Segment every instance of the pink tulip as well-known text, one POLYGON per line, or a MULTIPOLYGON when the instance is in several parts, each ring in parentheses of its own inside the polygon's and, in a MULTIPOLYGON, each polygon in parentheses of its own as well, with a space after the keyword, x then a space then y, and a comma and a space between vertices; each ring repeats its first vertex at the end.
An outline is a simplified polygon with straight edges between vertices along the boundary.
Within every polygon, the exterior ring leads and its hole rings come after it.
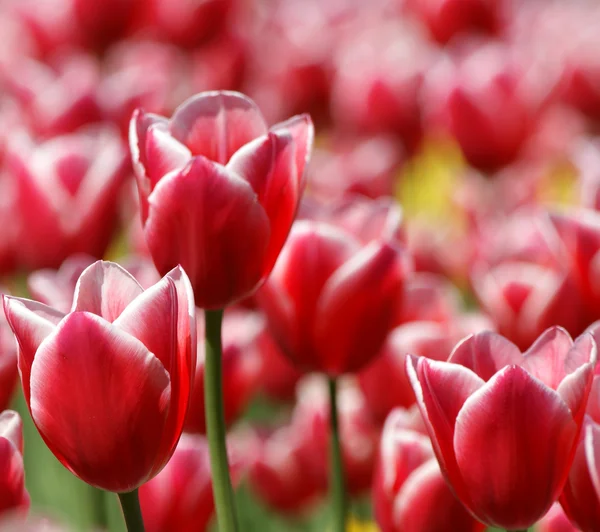
MULTIPOLYGON (((214 513, 214 507, 208 443, 204 437, 184 433, 181 438, 173 455, 166 466, 158 475, 142 486, 139 491, 140 501, 145 528, 149 532, 169 532, 175 530, 179 532, 204 532, 208 529, 214 513)), ((231 472, 235 482, 239 480, 243 465, 235 454, 235 449, 230 449, 231 472)))
POLYGON ((28 510, 30 501, 29 496, 25 488, 24 475, 22 422, 18 413, 10 410, 5 410, 0 415, 0 515, 12 510, 18 510, 21 514, 28 510))
POLYGON ((109 491, 124 492, 133 490, 157 474, 168 461, 179 439, 188 407, 196 355, 196 338, 193 295, 189 281, 181 268, 176 268, 146 292, 125 270, 113 263, 98 261, 83 272, 78 281, 71 313, 67 314, 30 300, 4 296, 4 309, 10 325, 19 343, 18 361, 24 395, 34 422, 48 447, 67 468, 85 482, 109 491))
POLYGON ((118 203, 117 198, 127 171, 126 152, 112 127, 83 131, 70 135, 57 137, 36 146, 29 138, 18 136, 12 142, 7 154, 7 165, 12 178, 16 180, 17 200, 21 215, 20 234, 18 253, 22 266, 28 269, 51 267, 56 268, 69 256, 75 253, 88 253, 98 258, 102 256, 109 244, 115 228, 118 203))
POLYGON ((513 344, 498 334, 485 332, 468 337, 457 345, 447 362, 432 361, 427 358, 408 356, 406 368, 444 476, 458 498, 482 523, 511 530, 526 529, 542 517, 558 498, 566 481, 576 449, 596 362, 596 345, 590 333, 580 337, 574 343, 564 329, 554 327, 543 333, 525 355, 513 344))
POLYGON ((17 357, 17 346, 13 335, 8 324, 4 318, 0 318, 0 412, 9 407, 15 391, 18 378, 17 357))
POLYGON ((403 283, 410 266, 405 255, 394 244, 377 240, 363 246, 354 236, 328 224, 301 221, 296 224, 271 276, 258 295, 258 299, 267 316, 272 331, 286 356, 300 369, 327 372, 330 376, 359 370, 376 356, 393 324, 403 283))
POLYGON ((537 523, 535 528, 536 532, 577 532, 579 529, 572 524, 559 503, 555 503, 547 514, 537 523))
POLYGON ((184 102, 169 119, 137 111, 131 121, 130 143, 140 196, 145 236, 157 268, 162 274, 179 263, 188 271, 195 291, 197 304, 202 308, 220 308, 252 293, 265 279, 271 270, 292 224, 303 187, 304 168, 311 152, 313 129, 309 116, 299 116, 268 129, 259 111, 251 100, 238 93, 224 91, 203 93, 184 102))
POLYGON ((474 520, 448 487, 440 470, 429 440, 426 435, 407 426, 406 412, 400 408, 390 413, 385 423, 379 447, 373 490, 373 501, 375 518, 382 532, 445 532, 450 530, 464 532, 473 532, 484 529, 483 525, 474 520))

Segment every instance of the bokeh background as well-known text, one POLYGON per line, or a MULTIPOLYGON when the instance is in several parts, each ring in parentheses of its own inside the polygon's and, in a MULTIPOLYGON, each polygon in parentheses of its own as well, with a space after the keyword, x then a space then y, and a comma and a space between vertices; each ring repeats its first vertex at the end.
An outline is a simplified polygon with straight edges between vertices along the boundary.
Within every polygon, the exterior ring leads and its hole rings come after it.
MULTIPOLYGON (((0 269, 7 292, 36 295, 32 271, 57 268, 74 253, 87 254, 63 268, 58 278, 69 290, 80 267, 96 257, 116 259, 152 279, 139 219, 127 143, 128 122, 135 107, 168 116, 186 98, 198 91, 224 89, 243 91, 256 101, 270 124, 307 111, 316 125, 316 143, 300 217, 331 217, 333 212, 365 211, 364 224, 385 212, 401 213, 403 222, 397 238, 409 249, 419 276, 427 282, 428 311, 402 322, 428 321, 453 330, 446 341, 483 326, 495 327, 526 349, 549 313, 576 335, 596 318, 586 304, 565 288, 540 235, 547 208, 586 209, 594 226, 600 199, 600 8, 591 0, 0 0, 0 269), (525 327, 518 324, 542 277, 547 295, 578 318, 545 309, 525 327)), ((17 391, 14 402, 26 420, 26 473, 34 511, 50 515, 81 530, 92 525, 104 507, 113 531, 123 530, 115 499, 85 486, 60 466, 39 439, 17 391)), ((298 375, 273 354, 273 346, 256 348, 252 379, 241 370, 244 387, 234 387, 240 434, 256 426, 285 427, 301 416, 302 400, 295 402, 298 375)), ((318 484, 305 496, 291 491, 292 503, 278 503, 243 480, 238 496, 244 531, 327 531, 326 490, 318 484)), ((355 530, 376 530, 371 520, 369 484, 383 414, 361 394, 370 392, 367 378, 361 386, 351 384, 348 441, 354 441, 365 481, 359 482, 352 508, 355 530)), ((262 437, 246 435, 240 448, 250 462, 262 437)), ((12 338, 4 331, 5 351, 10 351, 12 338)))

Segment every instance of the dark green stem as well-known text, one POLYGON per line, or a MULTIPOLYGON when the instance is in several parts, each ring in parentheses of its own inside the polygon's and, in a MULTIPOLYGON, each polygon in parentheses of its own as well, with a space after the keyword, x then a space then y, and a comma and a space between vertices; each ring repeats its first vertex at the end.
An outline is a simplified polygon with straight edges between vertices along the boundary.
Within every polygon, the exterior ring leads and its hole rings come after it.
POLYGON ((126 493, 118 493, 119 500, 121 505, 128 532, 144 532, 145 530, 140 507, 138 494, 138 490, 137 489, 126 493))
POLYGON ((230 478, 226 442, 226 430, 224 414, 222 382, 222 355, 221 332, 223 310, 205 310, 205 357, 204 380, 206 426, 209 446, 214 499, 219 532, 237 532, 238 524, 232 486, 230 478))
POLYGON ((330 442, 330 484, 334 522, 333 525, 333 532, 345 532, 346 526, 346 500, 343 465, 340 440, 337 401, 337 383, 335 378, 329 378, 330 419, 331 431, 330 442))
POLYGON ((90 487, 91 491, 91 495, 93 508, 94 518, 94 523, 103 530, 108 530, 108 520, 106 504, 106 500, 105 498, 107 495, 105 491, 98 488, 90 487))

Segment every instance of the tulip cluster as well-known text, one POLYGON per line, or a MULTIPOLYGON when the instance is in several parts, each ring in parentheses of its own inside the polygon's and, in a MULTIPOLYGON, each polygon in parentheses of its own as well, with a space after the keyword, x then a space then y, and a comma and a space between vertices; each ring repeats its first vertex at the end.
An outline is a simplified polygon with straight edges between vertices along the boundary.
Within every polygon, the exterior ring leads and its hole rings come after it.
POLYGON ((600 203, 600 9, 594 1, 460 0, 269 0, 45 0, 1 0, 0 71, 0 277, 0 530, 109 530, 114 518, 123 518, 129 532, 285 530, 347 532, 362 526, 384 532, 480 532, 487 529, 597 532, 600 528, 600 203))

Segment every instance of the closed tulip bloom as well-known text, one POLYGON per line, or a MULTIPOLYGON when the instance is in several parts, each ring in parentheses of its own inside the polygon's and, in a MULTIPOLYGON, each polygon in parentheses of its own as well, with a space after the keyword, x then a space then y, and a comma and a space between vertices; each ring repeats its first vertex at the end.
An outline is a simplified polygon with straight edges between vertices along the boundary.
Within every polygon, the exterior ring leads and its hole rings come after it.
POLYGON ((258 295, 259 302, 265 311, 275 337, 290 360, 303 370, 324 372, 332 376, 359 370, 376 356, 393 324, 402 287, 409 266, 405 254, 391 243, 376 240, 364 246, 354 236, 328 224, 301 221, 296 224, 270 278, 258 295))
POLYGON ((127 161, 126 152, 116 131, 111 128, 102 127, 57 137, 37 145, 30 139, 24 136, 15 136, 7 151, 7 169, 16 183, 17 204, 21 212, 19 242, 17 253, 22 266, 28 269, 48 268, 58 268, 65 259, 74 253, 86 253, 98 258, 102 257, 110 242, 118 219, 117 214, 118 203, 116 199, 127 174, 127 161))
POLYGON ((179 439, 188 407, 196 355, 196 339, 193 294, 187 275, 179 267, 170 272, 158 283, 145 291, 130 274, 114 263, 98 261, 84 271, 78 281, 71 311, 66 314, 37 302, 4 296, 4 311, 19 344, 18 361, 24 395, 34 422, 46 444, 64 466, 87 483, 109 491, 128 492, 155 476, 169 460, 179 439))
MULTIPOLYGON (((214 505, 208 443, 204 437, 184 433, 181 438, 173 455, 163 470, 155 477, 140 487, 139 494, 142 513, 147 532, 206 532, 214 513, 214 505)), ((237 458, 234 448, 230 450, 232 464, 231 471, 234 482, 239 480, 243 471, 243 463, 237 458)))
POLYGON ((296 212, 303 186, 304 167, 311 151, 313 132, 312 123, 307 115, 298 116, 269 129, 255 104, 240 93, 222 91, 202 93, 191 98, 178 107, 170 119, 136 110, 130 125, 130 144, 141 201, 142 220, 146 239, 157 269, 163 274, 180 263, 190 277, 198 306, 209 309, 221 308, 252 293, 267 278, 286 239, 296 212))
MULTIPOLYGON (((263 363, 258 343, 265 326, 264 320, 258 313, 235 309, 227 311, 223 320, 222 343, 222 379, 225 423, 229 424, 235 421, 242 413, 259 389, 263 363)), ((204 373, 205 369, 204 328, 203 312, 197 312, 198 352, 193 391, 184 429, 189 432, 206 433, 204 373)))
POLYGON ((446 483, 436 460, 429 438, 423 433, 413 429, 407 422, 406 412, 400 408, 391 412, 385 423, 380 443, 373 487, 373 502, 375 518, 382 532, 446 532, 450 530, 458 532, 472 532, 483 530, 483 526, 474 519, 454 495, 446 483))
POLYGON ((29 496, 25 488, 24 476, 22 421, 17 412, 6 410, 0 414, 0 514, 13 510, 21 512, 26 511, 29 507, 29 496))
POLYGON ((485 524, 511 530, 527 529, 543 516, 557 499, 565 483, 576 449, 596 362, 596 344, 591 334, 585 334, 574 342, 564 329, 554 327, 544 332, 524 355, 515 345, 498 334, 485 332, 468 337, 457 345, 447 363, 411 356, 407 357, 407 370, 444 476, 456 495, 472 514, 485 524))

